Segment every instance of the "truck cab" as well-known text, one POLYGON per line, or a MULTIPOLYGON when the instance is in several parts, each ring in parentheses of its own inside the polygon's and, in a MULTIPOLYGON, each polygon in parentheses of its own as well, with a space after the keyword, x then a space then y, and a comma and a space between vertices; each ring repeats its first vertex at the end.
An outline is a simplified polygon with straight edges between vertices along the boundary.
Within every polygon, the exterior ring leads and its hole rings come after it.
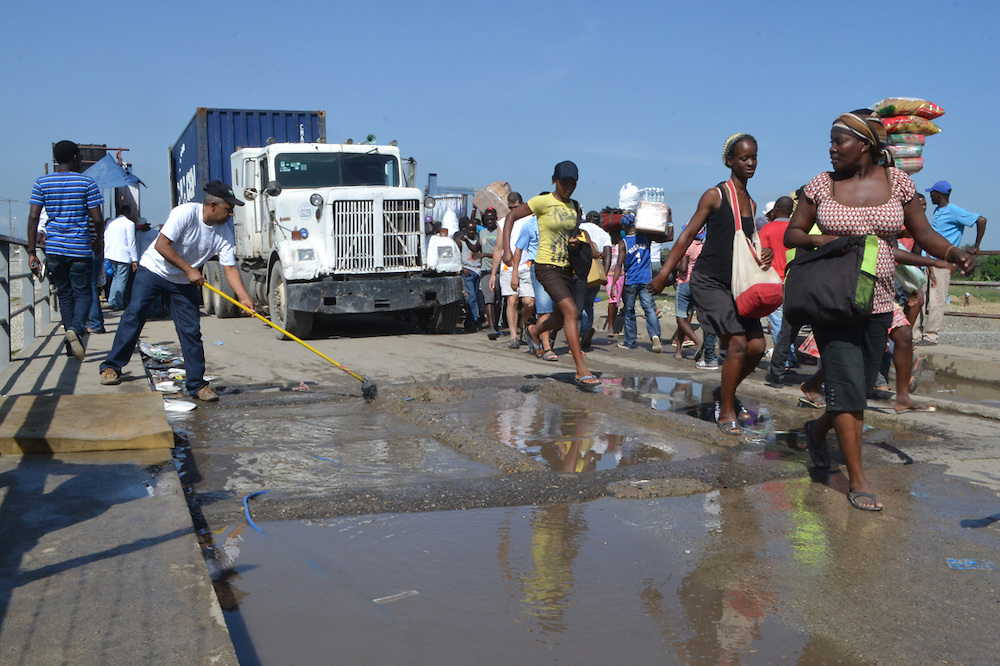
POLYGON ((273 143, 264 147, 239 149, 231 154, 231 182, 235 193, 246 205, 237 207, 234 216, 236 254, 251 296, 271 310, 271 319, 296 336, 308 335, 315 314, 416 311, 430 320, 434 328, 446 328, 453 312, 456 320, 462 296, 461 266, 458 248, 427 237, 422 220, 423 195, 419 189, 407 185, 398 148, 393 145, 305 143, 273 143), (435 255, 428 261, 429 245, 435 255))

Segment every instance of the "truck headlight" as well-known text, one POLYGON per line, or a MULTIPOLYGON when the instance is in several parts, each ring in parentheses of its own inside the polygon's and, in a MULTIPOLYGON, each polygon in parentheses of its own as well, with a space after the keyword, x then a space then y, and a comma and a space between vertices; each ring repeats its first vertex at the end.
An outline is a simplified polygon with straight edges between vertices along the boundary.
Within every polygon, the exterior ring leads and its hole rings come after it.
POLYGON ((309 200, 312 205, 317 208, 323 205, 323 200, 322 196, 317 193, 312 195, 309 200))
POLYGON ((313 249, 309 248, 297 249, 297 257, 298 261, 303 262, 315 261, 315 253, 313 249))

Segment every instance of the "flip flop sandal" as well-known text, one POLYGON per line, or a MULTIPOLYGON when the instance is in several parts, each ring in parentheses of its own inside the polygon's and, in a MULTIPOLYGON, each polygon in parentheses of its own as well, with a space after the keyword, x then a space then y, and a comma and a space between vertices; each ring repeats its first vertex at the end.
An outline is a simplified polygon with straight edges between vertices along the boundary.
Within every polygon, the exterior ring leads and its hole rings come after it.
POLYGON ((553 362, 558 361, 558 356, 551 350, 545 350, 541 356, 542 360, 553 362))
POLYGON ((811 399, 807 396, 800 396, 797 403, 801 406, 816 409, 821 409, 825 408, 826 404, 824 400, 818 399, 815 400, 811 399))
POLYGON ((904 409, 894 409, 896 414, 902 414, 908 412, 936 412, 936 406, 925 404, 915 403, 904 409))
POLYGON ((737 421, 725 421, 717 424, 721 431, 725 434, 738 436, 743 434, 743 429, 737 421))
POLYGON ((805 435, 807 448, 812 462, 815 467, 823 469, 828 469, 831 465, 831 459, 828 447, 825 441, 820 445, 815 442, 812 432, 812 426, 817 422, 814 420, 806 422, 803 428, 805 435))
POLYGON ((601 387, 601 382, 593 375, 587 375, 581 378, 574 378, 574 382, 579 389, 586 391, 594 391, 601 387), (586 380, 588 380, 595 380, 592 382, 586 380))
POLYGON ((528 334, 526 341, 530 349, 534 354, 538 358, 542 358, 543 352, 542 346, 540 344, 536 344, 528 334))
POLYGON ((883 507, 875 506, 878 500, 876 494, 863 492, 848 492, 847 496, 852 506, 860 510, 867 511, 881 511, 883 507), (861 504, 856 501, 860 497, 871 498, 873 505, 861 504))

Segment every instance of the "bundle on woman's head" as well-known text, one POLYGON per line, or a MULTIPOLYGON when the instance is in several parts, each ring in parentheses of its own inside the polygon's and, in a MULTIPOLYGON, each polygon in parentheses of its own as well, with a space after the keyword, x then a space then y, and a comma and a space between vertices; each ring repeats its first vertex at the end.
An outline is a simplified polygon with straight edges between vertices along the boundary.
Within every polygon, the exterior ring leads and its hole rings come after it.
POLYGON ((886 147, 887 133, 881 118, 870 109, 860 109, 851 112, 842 114, 834 121, 833 126, 844 130, 873 147, 873 160, 882 165, 892 166, 894 162, 893 157, 886 147))
POLYGON ((728 167, 730 166, 729 159, 731 158, 737 144, 744 140, 749 140, 755 145, 757 144, 756 139, 751 135, 747 133, 737 133, 728 137, 725 142, 722 154, 724 165, 728 167))

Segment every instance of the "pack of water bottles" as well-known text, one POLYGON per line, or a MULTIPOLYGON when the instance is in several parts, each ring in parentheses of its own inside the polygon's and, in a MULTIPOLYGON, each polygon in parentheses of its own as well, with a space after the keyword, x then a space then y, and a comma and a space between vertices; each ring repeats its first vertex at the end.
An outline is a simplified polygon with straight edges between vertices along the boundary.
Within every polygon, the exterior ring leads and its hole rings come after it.
POLYGON ((639 189, 638 203, 636 211, 636 231, 659 235, 671 235, 672 227, 669 208, 666 203, 664 189, 656 187, 648 187, 639 189))

